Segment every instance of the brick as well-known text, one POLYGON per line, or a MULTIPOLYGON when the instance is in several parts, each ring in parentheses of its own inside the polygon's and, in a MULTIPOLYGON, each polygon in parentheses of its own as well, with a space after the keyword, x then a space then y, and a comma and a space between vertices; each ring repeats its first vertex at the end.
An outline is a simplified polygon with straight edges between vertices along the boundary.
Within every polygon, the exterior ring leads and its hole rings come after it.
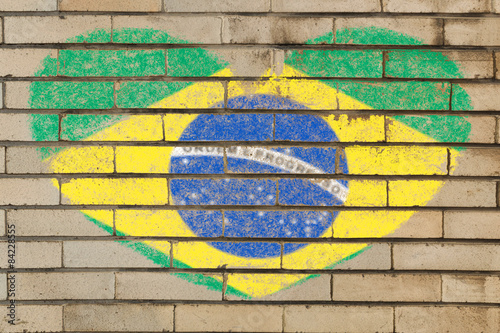
MULTIPOLYGON (((335 179, 305 179, 291 178, 289 179, 282 179, 278 182, 279 198, 279 204, 284 205, 319 206, 335 205, 334 200, 342 201, 339 199, 334 199, 324 202, 315 198, 313 194, 317 187, 315 185, 320 186, 327 191, 330 187, 332 192, 337 190, 333 187, 338 186, 335 179), (302 197, 295 195, 300 192, 304 194, 302 197)), ((377 207, 386 206, 387 202, 387 194, 385 181, 360 180, 349 180, 349 194, 344 204, 346 206, 373 206, 377 207), (363 187, 363 190, 358 190, 363 187)))
MULTIPOLYGON (((182 241, 173 243, 173 252, 174 268, 176 265, 176 261, 183 262, 193 268, 219 268, 223 267, 228 268, 234 268, 243 269, 252 268, 256 269, 261 268, 277 269, 280 268, 280 256, 266 258, 266 261, 259 260, 251 261, 239 257, 229 258, 225 256, 215 256, 211 257, 206 255, 205 256, 199 255, 194 256, 192 253, 205 253, 212 250, 207 248, 207 244, 202 242, 190 242, 182 241)), ((279 243, 265 242, 252 242, 247 248, 250 252, 255 251, 253 246, 257 247, 255 244, 261 243, 259 249, 265 246, 269 249, 281 252, 281 247, 279 243)), ((239 244, 236 242, 227 242, 231 245, 239 244)), ((186 266, 179 266, 183 268, 186 266)))
POLYGON ((57 0, 4 0, 0 5, 0 11, 57 11, 57 0))
MULTIPOLYGON (((92 30, 97 29, 101 29, 110 32, 111 26, 111 22, 110 17, 102 16, 72 16, 25 16, 17 16, 5 17, 4 22, 5 27, 4 34, 5 43, 64 43, 73 38, 78 35, 87 33, 90 26, 92 30)), ((109 36, 107 37, 101 37, 97 42, 109 42, 109 36)))
POLYGON ((444 237, 449 238, 485 239, 500 239, 500 213, 495 211, 481 211, 477 212, 469 211, 444 211, 444 237))
POLYGON ((342 34, 339 37, 339 32, 341 32, 345 29, 370 27, 378 27, 388 29, 414 37, 421 40, 426 44, 431 45, 442 45, 443 41, 442 36, 442 31, 440 22, 436 19, 424 18, 413 18, 403 17, 401 18, 340 18, 336 19, 335 23, 337 43, 351 43, 353 42, 342 34))
POLYGON ((30 273, 18 273, 17 278, 17 286, 18 294, 16 294, 17 299, 24 300, 55 300, 78 299, 114 299, 114 284, 115 282, 114 273, 110 272, 103 272, 93 273, 89 272, 37 273, 32 272, 30 273))
MULTIPOLYGON (((464 89, 467 94, 469 95, 473 109, 479 111, 496 111, 500 108, 498 106, 500 102, 500 85, 494 84, 484 84, 470 83, 468 84, 460 84, 459 86, 464 89)), ((454 94, 452 100, 452 110, 463 110, 464 108, 461 104, 461 95, 454 94)), ((453 85, 453 90, 456 91, 457 85, 453 85)))
POLYGON ((324 305, 292 305, 285 306, 284 315, 284 332, 344 332, 348 333, 361 332, 392 332, 393 324, 393 311, 391 307, 387 307, 373 306, 369 307, 365 306, 346 306, 324 305))
MULTIPOLYGON (((62 267, 62 242, 43 242, 39 241, 35 242, 18 242, 16 244, 16 259, 15 268, 57 268, 62 267)), ((4 253, 8 253, 8 243, 5 242, 0 243, 4 253)), ((0 264, 0 267, 4 268, 8 268, 8 264, 7 260, 0 264)), ((17 236, 17 229, 16 234, 17 236)))
POLYGON ((15 225, 16 231, 16 235, 21 236, 102 236, 108 234, 86 218, 83 212, 90 216, 100 216, 112 221, 114 213, 110 210, 106 211, 95 211, 89 210, 81 212, 76 210, 9 210, 7 213, 7 223, 15 225))
MULTIPOLYGON (((263 284, 257 288, 252 288, 252 298, 249 300, 274 301, 331 301, 331 276, 327 274, 316 275, 311 278, 307 275, 280 274, 279 276, 267 274, 229 274, 227 280, 228 285, 232 285, 236 282, 247 281, 250 283, 257 281, 263 284), (307 279, 289 288, 289 278, 307 279)), ((226 291, 225 300, 248 300, 248 298, 242 298, 226 291)))
POLYGON ((6 148, 4 147, 0 147, 0 173, 5 173, 6 157, 6 148))
POLYGON ((216 304, 204 305, 185 305, 181 304, 176 306, 175 313, 175 327, 177 332, 210 331, 228 331, 251 332, 282 332, 282 316, 283 308, 280 306, 256 305, 220 305, 216 304))
POLYGON ((6 319, 0 321, 0 330, 5 333, 30 332, 42 331, 49 332, 59 332, 63 330, 63 306, 57 305, 22 305, 16 304, 16 315, 15 326, 8 323, 7 319, 11 319, 5 316, 6 319))
POLYGON ((427 306, 419 307, 415 306, 395 307, 395 332, 413 332, 417 333, 430 332, 454 332, 458 333, 477 332, 494 332, 500 329, 498 318, 500 312, 498 308, 478 307, 449 307, 427 306))
POLYGON ((486 303, 500 303, 500 277, 496 276, 472 275, 442 275, 443 285, 443 302, 463 302, 486 303))
POLYGON ((393 253, 394 269, 443 270, 474 270, 481 271, 498 270, 500 267, 500 246, 491 244, 415 244, 408 243, 404 244, 394 244, 393 253))
POLYGON ((439 275, 428 275, 404 274, 400 275, 378 274, 337 274, 333 276, 333 301, 390 302, 435 302, 440 301, 441 295, 441 279, 439 275))
MULTIPOLYGON (((469 142, 474 143, 495 143, 495 121, 492 117, 470 116, 466 119, 458 116, 443 116, 433 115, 434 119, 443 122, 443 127, 449 122, 455 123, 465 130, 470 128, 469 137, 469 142)), ((395 121, 391 118, 387 118, 387 142, 429 142, 429 136, 421 136, 409 135, 405 125, 395 121)), ((462 140, 457 138, 462 136, 460 132, 456 132, 457 136, 442 136, 441 126, 439 126, 437 130, 430 130, 429 135, 438 142, 462 142, 462 140)), ((410 115, 416 124, 429 120, 428 116, 410 115)))
POLYGON ((230 63, 230 68, 234 76, 255 77, 259 77, 271 74, 267 72, 273 67, 273 50, 256 48, 249 49, 241 48, 236 49, 208 49, 220 57, 230 63))
MULTIPOLYGON (((116 118, 108 115, 97 116, 85 115, 66 115, 61 122, 61 140, 70 141, 79 141, 84 139, 88 141, 159 141, 163 140, 162 125, 162 118, 158 115, 140 115, 131 117, 127 119, 116 118), (100 123, 99 126, 107 129, 96 133, 88 133, 88 129, 86 128, 87 122, 94 123, 100 123)), ((120 149, 132 149, 135 147, 120 147, 120 149)))
POLYGON ((108 109, 114 106, 114 86, 113 82, 79 82, 61 81, 57 82, 41 81, 32 83, 28 82, 19 81, 17 82, 9 82, 6 86, 6 99, 5 103, 8 108, 15 108, 24 109, 28 108, 35 109, 108 109), (34 99, 30 90, 31 85, 35 85, 37 90, 46 92, 45 98, 36 97, 34 99), (78 95, 78 98, 68 100, 67 94, 69 90, 73 90, 74 94, 78 95))
POLYGON ((453 51, 437 52, 412 50, 410 51, 389 51, 387 55, 385 75, 389 77, 414 78, 456 78, 457 74, 452 71, 440 70, 442 68, 453 68, 456 66, 462 78, 493 78, 493 60, 491 52, 467 51, 453 51))
POLYGON ((438 147, 416 147, 402 146, 380 147, 373 146, 369 147, 354 146, 344 148, 344 151, 349 161, 349 174, 358 175, 442 175, 447 174, 447 168, 448 154, 446 148, 438 147))
POLYGON ((162 332, 173 331, 173 317, 174 305, 146 304, 112 304, 108 305, 88 304, 71 304, 64 307, 64 317, 65 331, 74 332, 88 331, 123 332, 162 332))
POLYGON ((116 275, 116 299, 136 300, 134 299, 144 300, 222 300, 222 275, 209 275, 185 273, 179 274, 166 274, 163 272, 118 272, 116 275), (212 281, 212 285, 209 288, 198 284, 208 280, 212 281), (221 286, 215 286, 216 282, 221 286))
POLYGON ((59 11, 94 11, 139 12, 160 12, 162 9, 162 4, 161 0, 146 0, 139 3, 132 0, 106 0, 94 1, 72 0, 60 0, 59 5, 59 11))
MULTIPOLYGON (((304 257, 296 257, 292 255, 283 255, 282 268, 287 269, 315 269, 354 270, 359 269, 382 270, 391 269, 391 252, 389 244, 361 244, 353 243, 348 246, 341 244, 318 243, 313 245, 309 244, 310 246, 314 246, 314 256, 304 257), (340 255, 336 262, 332 259, 333 262, 326 262, 324 258, 333 257, 332 253, 341 253, 346 255, 340 255), (345 258, 354 255, 353 259, 346 260, 345 258)), ((285 243, 284 245, 285 249, 291 243, 285 243)))
MULTIPOLYGON (((154 262, 146 259, 143 255, 133 251, 134 247, 138 242, 125 242, 123 245, 118 242, 108 241, 67 241, 63 243, 64 249, 64 267, 117 267, 158 267, 154 262)), ((170 247, 168 242, 158 242, 163 244, 167 250, 170 247)))
MULTIPOLYGON (((42 161, 42 154, 39 148, 29 147, 9 147, 7 151, 7 167, 8 173, 114 173, 114 151, 113 147, 74 147, 67 148, 59 154, 47 160, 42 161)), ((62 147, 50 147, 53 149, 59 149, 62 147)))
POLYGON ((272 4, 272 12, 298 12, 296 13, 312 12, 380 12, 380 2, 376 0, 357 0, 353 1, 343 0, 339 1, 331 0, 313 0, 306 3, 299 0, 275 0, 272 4))
POLYGON ((495 183, 490 181, 448 181, 444 182, 436 181, 404 180, 399 181, 389 181, 389 206, 397 207, 398 206, 415 206, 442 207, 496 207, 495 183), (438 190, 434 196, 426 195, 433 198, 427 202, 422 201, 421 192, 417 195, 416 189, 426 185, 430 194, 432 194, 433 189, 438 190))
MULTIPOLYGON (((130 38, 127 34, 125 28, 131 28, 142 29, 146 28, 167 31, 169 35, 177 38, 181 38, 193 43, 216 44, 220 44, 221 40, 220 31, 222 22, 220 18, 216 17, 193 16, 189 17, 170 15, 168 16, 115 16, 113 20, 113 27, 115 30, 113 36, 113 41, 118 43, 125 42, 130 42, 130 38)), ((162 40, 151 40, 151 43, 160 42, 165 42, 162 40)))
POLYGON ((36 73, 43 68, 43 63, 44 59, 49 59, 53 61, 57 61, 57 51, 52 49, 2 49, 0 52, 0 76, 28 77, 35 76, 36 73))
POLYGON ((33 141, 31 130, 29 125, 31 116, 27 114, 0 114, 0 141, 33 141))
POLYGON ((217 1, 209 0, 204 0, 200 1, 194 0, 186 0, 182 1, 166 1, 165 6, 165 10, 168 12, 237 12, 268 12, 270 8, 270 0, 256 0, 251 2, 242 0, 222 0, 217 1))
POLYGON ((456 165, 453 165, 450 170, 450 174, 456 176, 500 176, 500 149, 472 148, 461 152, 456 165))
POLYGON ((450 1, 428 0, 420 0, 408 2, 402 2, 395 0, 383 0, 384 12, 413 13, 485 13, 490 12, 491 8, 490 1, 486 0, 466 0, 450 1))
POLYGON ((393 238, 440 238, 443 236, 442 221, 442 211, 418 211, 412 215, 408 221, 395 231, 386 237, 393 238))
POLYGON ((61 191, 64 195, 62 199, 62 204, 75 205, 81 204, 92 205, 120 204, 129 205, 160 205, 168 203, 167 180, 158 178, 129 178, 113 179, 91 178, 80 178, 68 180, 61 184, 61 191))
POLYGON ((248 179, 227 179, 170 179, 170 188, 175 192, 187 186, 201 188, 214 188, 213 195, 204 194, 201 192, 186 192, 185 195, 173 198, 173 203, 177 205, 241 205, 252 206, 259 205, 272 206, 276 204, 276 195, 277 181, 270 179, 260 179, 256 178, 248 179), (247 191, 238 193, 232 191, 236 188, 245 188, 247 191))
POLYGON ((57 182, 50 179, 32 179, 10 178, 5 179, 0 179, 0 187, 2 190, 0 193, 0 205, 55 205, 59 204, 59 194, 57 182))
POLYGON ((442 237, 442 213, 439 211, 390 211, 378 210, 376 211, 364 210, 354 211, 344 211, 340 212, 333 225, 333 238, 377 238, 381 237, 398 238, 437 238, 442 237), (354 225, 352 221, 358 221, 354 225), (374 225, 372 221, 378 221, 374 225), (361 227, 356 226, 358 222, 361 227), (370 228, 365 227, 369 224, 370 228), (405 220, 403 224, 400 221, 405 220))
POLYGON ((445 45, 454 45, 458 46, 462 45, 473 46, 495 46, 500 45, 500 36, 496 33, 500 28, 500 19, 496 18, 462 18, 458 19, 444 19, 444 41, 445 45))
POLYGON ((329 18, 321 18, 275 17, 270 16, 262 17, 236 16, 229 16, 224 18, 223 31, 223 43, 236 44, 245 44, 249 43, 260 44, 300 44, 304 43, 309 39, 332 31, 333 20, 329 18))

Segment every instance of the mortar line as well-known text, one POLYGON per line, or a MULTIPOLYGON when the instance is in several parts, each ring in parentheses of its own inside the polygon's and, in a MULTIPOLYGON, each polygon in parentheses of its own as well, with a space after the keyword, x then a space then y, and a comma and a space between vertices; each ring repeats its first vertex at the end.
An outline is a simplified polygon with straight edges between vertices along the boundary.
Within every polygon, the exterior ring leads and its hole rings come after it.
POLYGON ((441 26, 441 45, 444 46, 445 46, 446 42, 445 40, 446 36, 445 32, 446 30, 446 20, 443 18, 441 18, 437 20, 440 20, 441 26))
POLYGON ((393 328, 393 332, 396 333, 397 333, 396 328, 396 306, 393 306, 392 308, 392 312, 393 326, 392 324, 393 328))
POLYGON ((334 274, 330 274, 330 300, 333 301, 334 301, 334 274))
POLYGON ((281 331, 282 333, 286 332, 285 326, 286 324, 285 315, 286 307, 284 306, 280 307, 282 308, 282 326, 281 331))
MULTIPOLYGON (((432 301, 428 302, 408 301, 404 302, 384 301, 294 301, 272 301, 248 300, 243 303, 249 305, 255 304, 268 305, 279 307, 291 305, 327 305, 350 306, 366 306, 371 307, 375 306, 394 307, 434 306, 445 307, 471 307, 492 308, 497 309, 500 303, 457 302, 445 302, 447 303, 432 301)), ((130 300, 98 299, 92 299, 76 300, 55 300, 51 301, 37 300, 15 301, 21 305, 58 305, 91 304, 130 304, 130 300)), ((227 301, 213 300, 186 300, 179 299, 175 300, 134 300, 133 304, 154 304, 177 305, 191 304, 194 305, 242 305, 242 300, 227 301)), ((0 305, 8 305, 5 300, 0 302, 0 305)))
POLYGON ((227 286, 228 276, 226 272, 223 272, 222 275, 223 280, 222 287, 222 293, 221 298, 222 296, 222 301, 227 301, 228 299, 226 298, 227 286))
POLYGON ((384 7, 383 0, 379 0, 380 6, 380 12, 383 13, 385 12, 384 7))
POLYGON ((442 302, 443 302, 443 274, 439 274, 440 280, 440 297, 439 301, 442 302))
POLYGON ((176 316, 177 304, 173 304, 173 326, 172 328, 173 332, 176 332, 176 316))

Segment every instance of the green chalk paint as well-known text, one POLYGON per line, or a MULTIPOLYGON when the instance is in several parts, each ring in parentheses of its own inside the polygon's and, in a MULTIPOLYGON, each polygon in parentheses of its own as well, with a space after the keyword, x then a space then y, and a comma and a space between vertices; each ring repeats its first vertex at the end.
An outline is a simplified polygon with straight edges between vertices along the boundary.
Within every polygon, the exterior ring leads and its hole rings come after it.
POLYGON ((223 60, 218 58, 213 54, 201 48, 187 48, 182 49, 172 49, 168 50, 168 76, 179 77, 201 77, 210 76, 219 71, 227 67, 230 64, 223 60))
POLYGON ((58 81, 54 82, 50 81, 38 81, 32 83, 30 87, 31 93, 31 97, 29 104, 32 109, 108 109, 113 107, 114 103, 114 82, 76 82, 58 81))
POLYGON ((408 51, 392 51, 388 52, 388 58, 386 64, 385 72, 388 77, 411 78, 462 78, 463 76, 456 64, 441 53, 437 52, 422 50, 412 50, 408 51))
POLYGON ((346 28, 337 30, 335 42, 339 44, 354 44, 377 45, 422 45, 423 41, 408 35, 387 29, 388 28, 370 27, 364 27, 362 28, 346 28))
POLYGON ((65 115, 61 122, 61 140, 79 141, 84 139, 121 121, 125 117, 120 115, 80 115, 75 114, 73 115, 65 115))
POLYGON ((111 50, 61 50, 59 56, 59 75, 65 76, 76 77, 115 76, 117 77, 130 76, 142 77, 140 76, 162 75, 166 74, 165 62, 166 58, 166 51, 160 50, 141 50, 137 51, 111 50))
POLYGON ((382 78, 382 51, 350 51, 340 50, 330 51, 308 50, 297 51, 289 52, 285 60, 285 64, 289 65, 302 72, 306 72, 309 76, 318 77, 353 77, 382 78))

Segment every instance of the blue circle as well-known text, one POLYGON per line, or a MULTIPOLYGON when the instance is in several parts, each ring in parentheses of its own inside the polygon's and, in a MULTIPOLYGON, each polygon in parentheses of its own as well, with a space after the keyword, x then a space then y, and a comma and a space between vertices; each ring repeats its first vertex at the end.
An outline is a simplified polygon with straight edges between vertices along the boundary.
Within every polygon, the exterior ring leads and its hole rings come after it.
MULTIPOLYGON (((180 138, 181 141, 269 141, 334 142, 339 140, 331 127, 320 117, 304 114, 247 114, 220 115, 204 114, 199 116, 185 129, 180 138)), ((201 237, 219 237, 223 218, 224 218, 224 235, 228 237, 269 238, 313 238, 321 236, 332 224, 337 214, 322 211, 236 211, 224 211, 224 217, 221 212, 179 211, 180 215, 195 234, 201 237)), ((274 205, 276 201, 276 181, 267 179, 244 178, 246 179, 176 179, 169 182, 174 202, 179 205, 274 205)), ((293 178, 280 180, 279 185, 280 204, 300 205, 333 206, 343 204, 339 198, 306 179, 293 178)), ((223 153, 213 148, 209 153, 178 156, 171 156, 171 172, 187 174, 224 174, 223 153)), ((289 148, 268 148, 273 152, 318 169, 325 173, 335 174, 335 148, 309 148, 291 147, 289 148)), ((278 243, 256 242, 209 242, 210 245, 222 251, 242 257, 259 258, 278 257, 282 248, 278 243)), ((297 110, 308 109, 302 105, 288 99, 269 95, 255 95, 233 98, 228 101, 228 108, 297 110)), ((287 169, 281 168, 272 163, 265 163, 249 158, 242 158, 227 154, 227 168, 232 173, 288 173, 287 169)), ((308 244, 287 244, 284 249, 284 253, 292 253, 308 244)), ((339 165, 347 174, 347 164, 342 156, 339 165)), ((347 187, 347 181, 337 181, 347 187)))

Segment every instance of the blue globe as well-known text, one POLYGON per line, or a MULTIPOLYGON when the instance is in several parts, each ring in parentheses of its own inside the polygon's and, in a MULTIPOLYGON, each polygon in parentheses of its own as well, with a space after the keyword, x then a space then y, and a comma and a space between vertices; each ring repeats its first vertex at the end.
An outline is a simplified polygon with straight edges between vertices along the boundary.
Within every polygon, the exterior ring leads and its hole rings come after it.
MULTIPOLYGON (((201 114, 183 131, 180 141, 267 141, 336 142, 338 138, 332 129, 322 118, 305 114, 241 114, 221 115, 201 114)), ((323 211, 272 211, 266 210, 224 211, 224 215, 218 211, 205 212, 184 210, 180 214, 185 223, 200 237, 217 237, 224 218, 224 235, 228 237, 265 238, 313 238, 321 236, 332 224, 337 214, 323 211)), ((242 179, 173 179, 170 184, 172 196, 176 205, 244 205, 271 206, 276 204, 276 180, 246 178, 242 179)), ((255 150, 246 155, 243 148, 233 154, 227 153, 227 170, 236 173, 287 173, 310 168, 325 173, 335 174, 335 148, 303 148, 299 147, 277 148, 264 148, 259 151, 255 150)), ((279 181, 279 203, 288 205, 336 206, 344 203, 338 197, 317 184, 306 179, 284 178, 279 181)), ((182 154, 173 154, 171 158, 171 173, 184 174, 224 174, 223 149, 205 147, 199 148, 185 147, 182 154)), ((230 254, 251 258, 278 257, 281 252, 281 245, 269 242, 209 242, 211 246, 230 254)), ((268 95, 252 95, 229 99, 228 108, 291 110, 303 110, 308 108, 289 99, 268 95)), ((284 253, 291 253, 307 245, 303 244, 287 244, 284 248, 284 253)), ((339 164, 346 174, 348 165, 342 157, 339 164)), ((347 181, 339 180, 341 185, 348 187, 347 181)))

